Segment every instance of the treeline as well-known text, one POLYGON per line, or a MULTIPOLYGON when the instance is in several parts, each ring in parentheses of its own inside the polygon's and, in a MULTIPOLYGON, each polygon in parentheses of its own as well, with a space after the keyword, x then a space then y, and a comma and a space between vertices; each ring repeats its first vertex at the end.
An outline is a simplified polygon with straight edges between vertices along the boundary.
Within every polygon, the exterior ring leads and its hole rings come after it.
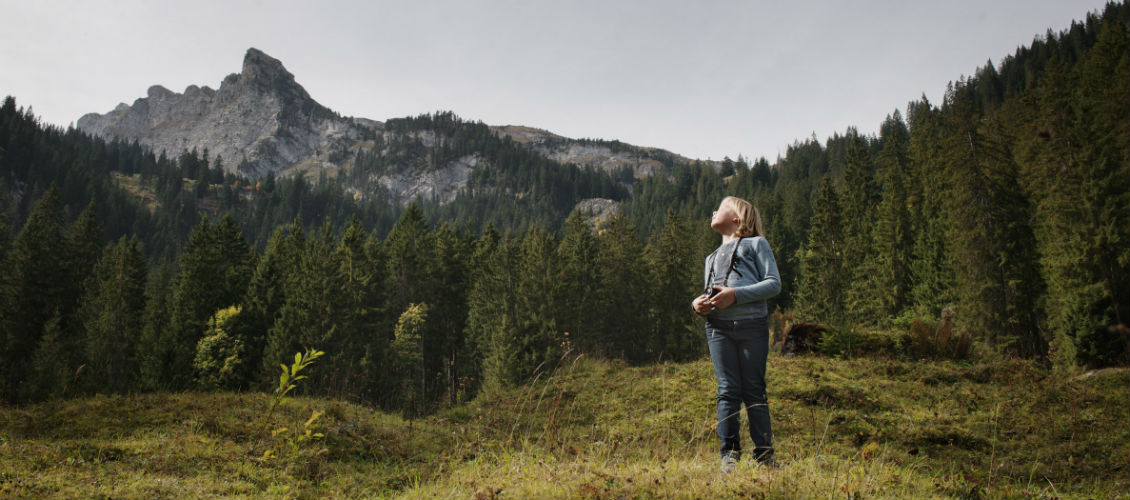
POLYGON ((1125 328, 1130 310, 1130 196, 1130 57, 1127 6, 1110 4, 1101 17, 1093 15, 1058 37, 1053 35, 1003 62, 999 73, 990 62, 975 75, 951 85, 940 107, 923 100, 910 104, 906 125, 896 113, 886 121, 877 142, 848 133, 842 177, 823 179, 813 202, 807 242, 802 246, 796 303, 799 313, 827 321, 882 323, 905 316, 937 316, 943 307, 953 306, 961 327, 994 348, 1024 356, 1051 356, 1059 362, 1099 365, 1130 362, 1130 332, 1125 328))
POLYGON ((696 240, 692 226, 673 212, 654 240, 644 245, 628 221, 617 217, 598 235, 581 216, 570 217, 561 238, 536 228, 522 235, 501 234, 490 225, 480 236, 447 223, 432 226, 412 204, 384 240, 355 220, 342 230, 327 222, 317 232, 307 232, 300 218, 276 230, 263 252, 256 251, 241 234, 232 217, 204 218, 193 231, 176 265, 149 266, 138 238, 124 237, 104 247, 91 210, 71 224, 65 224, 59 192, 52 187, 39 201, 13 241, 3 241, 4 278, 0 285, 3 338, 3 399, 13 403, 77 394, 196 389, 266 389, 276 384, 277 367, 307 347, 328 353, 305 387, 312 392, 420 413, 473 395, 483 387, 507 387, 548 369, 569 349, 636 361, 698 358, 704 351, 686 299, 695 293, 701 249, 686 243, 696 240))
POLYGON ((392 121, 372 151, 357 153, 357 180, 407 165, 422 171, 474 154, 503 169, 495 177, 479 176, 453 204, 426 199, 406 210, 380 198, 347 195, 349 173, 313 183, 301 177, 255 182, 225 174, 204 151, 163 159, 136 147, 42 126, 9 97, 0 110, 0 163, 4 173, 0 233, 4 398, 12 402, 77 393, 192 388, 262 388, 284 358, 308 346, 328 353, 309 389, 389 407, 423 411, 494 385, 511 385, 552 364, 566 348, 637 361, 698 356, 703 351, 687 301, 698 291, 702 259, 718 241, 704 222, 723 195, 740 195, 760 206, 784 282, 783 292, 769 305, 829 325, 899 328, 953 311, 957 328, 995 350, 1070 365, 1128 363, 1130 297, 1130 71, 1128 34, 1130 9, 1122 2, 1046 38, 951 85, 940 105, 921 99, 890 115, 873 138, 850 129, 825 141, 798 141, 772 164, 764 159, 670 165, 672 174, 635 182, 619 216, 594 230, 581 217, 564 218, 576 197, 623 197, 609 177, 553 163, 446 113, 392 121), (120 189, 113 176, 136 177, 156 194, 148 207, 120 189))
POLYGON ((645 231, 659 224, 654 215, 662 207, 676 207, 689 213, 705 214, 724 192, 753 199, 763 212, 785 283, 784 294, 777 302, 803 318, 833 325, 863 324, 904 327, 914 320, 939 318, 943 309, 954 311, 959 328, 994 349, 1019 356, 1050 356, 1059 363, 1099 365, 1130 362, 1130 331, 1126 327, 1130 304, 1130 136, 1130 77, 1127 37, 1130 7, 1114 3, 1060 34, 1051 33, 1003 60, 999 72, 990 62, 973 76, 951 84, 940 106, 923 99, 908 105, 906 120, 897 110, 882 123, 878 137, 865 137, 852 129, 821 144, 814 139, 794 144, 771 168, 765 160, 734 162, 734 175, 695 164, 676 167, 673 182, 653 178, 639 183, 625 211, 645 231))
POLYGON ((136 236, 144 245, 146 256, 153 261, 174 261, 187 242, 188 235, 204 215, 231 212, 244 233, 261 248, 277 226, 287 224, 298 216, 311 222, 313 229, 326 217, 342 227, 355 217, 385 235, 404 209, 380 199, 358 200, 324 178, 316 183, 299 176, 277 179, 272 175, 255 182, 224 171, 224 158, 210 157, 208 151, 186 151, 172 158, 154 153, 136 144, 98 139, 75 129, 42 125, 30 109, 18 107, 15 98, 7 96, 0 107, 0 211, 6 215, 10 226, 18 230, 29 216, 33 203, 54 185, 64 207, 64 220, 73 222, 84 208, 90 208, 104 232, 104 243, 126 236, 136 236))

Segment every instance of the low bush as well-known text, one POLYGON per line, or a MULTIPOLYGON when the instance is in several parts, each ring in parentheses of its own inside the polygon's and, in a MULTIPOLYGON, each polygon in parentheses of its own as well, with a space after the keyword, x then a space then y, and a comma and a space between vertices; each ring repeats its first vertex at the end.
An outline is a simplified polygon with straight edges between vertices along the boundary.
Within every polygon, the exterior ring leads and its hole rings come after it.
POLYGON ((919 358, 944 359, 969 359, 972 349, 972 340, 969 334, 963 330, 955 329, 954 322, 954 312, 952 308, 948 307, 942 311, 941 318, 936 321, 920 318, 913 319, 910 323, 907 333, 907 346, 910 354, 919 358))

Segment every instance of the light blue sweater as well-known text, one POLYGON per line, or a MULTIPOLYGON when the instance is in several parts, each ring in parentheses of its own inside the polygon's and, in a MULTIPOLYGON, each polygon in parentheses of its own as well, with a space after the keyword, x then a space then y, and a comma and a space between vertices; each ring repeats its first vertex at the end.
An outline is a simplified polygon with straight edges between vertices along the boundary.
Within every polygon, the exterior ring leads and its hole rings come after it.
POLYGON ((714 286, 721 286, 730 264, 729 260, 736 244, 741 243, 735 255, 736 263, 725 285, 735 289, 736 302, 728 308, 711 312, 708 316, 715 319, 726 320, 752 319, 768 316, 768 310, 766 300, 778 294, 781 288, 778 268, 768 241, 762 237, 746 237, 720 245, 714 252, 706 257, 704 265, 704 285, 710 278, 710 268, 712 261, 715 267, 714 278, 714 286))

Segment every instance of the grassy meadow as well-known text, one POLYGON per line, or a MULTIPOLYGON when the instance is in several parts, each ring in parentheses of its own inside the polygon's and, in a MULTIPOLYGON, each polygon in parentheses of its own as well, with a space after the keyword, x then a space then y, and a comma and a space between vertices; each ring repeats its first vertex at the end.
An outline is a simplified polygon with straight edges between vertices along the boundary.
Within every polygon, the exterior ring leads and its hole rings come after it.
POLYGON ((408 419, 345 402, 314 398, 292 398, 269 415, 270 397, 253 393, 193 393, 95 397, 0 409, 0 498, 849 498, 1130 498, 1130 372, 1124 369, 1062 375, 1032 361, 916 361, 875 358, 838 359, 815 356, 769 357, 770 402, 781 469, 771 470, 743 461, 733 475, 718 472, 714 428, 713 375, 709 360, 630 367, 618 362, 573 357, 519 389, 490 394, 426 418, 408 419))

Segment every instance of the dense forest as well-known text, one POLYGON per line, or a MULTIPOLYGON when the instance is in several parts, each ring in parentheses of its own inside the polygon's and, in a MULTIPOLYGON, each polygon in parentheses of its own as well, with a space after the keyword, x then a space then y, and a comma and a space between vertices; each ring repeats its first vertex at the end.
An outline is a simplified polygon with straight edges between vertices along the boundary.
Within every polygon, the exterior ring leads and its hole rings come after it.
POLYGON ((8 96, 0 109, 0 372, 0 399, 14 403, 80 394, 193 389, 264 389, 273 385, 279 365, 307 347, 327 352, 305 387, 308 391, 419 413, 526 380, 570 350, 635 362, 697 358, 705 352, 689 302, 701 285, 701 260, 718 241, 704 222, 723 195, 743 196, 759 205, 786 286, 770 307, 792 318, 823 323, 841 335, 863 328, 898 329, 947 315, 987 352, 1093 366, 1130 363, 1130 245, 1130 9, 1124 1, 1047 36, 950 84, 941 104, 920 99, 889 115, 875 137, 850 129, 825 141, 797 141, 776 161, 738 159, 714 165, 668 161, 672 175, 629 180, 554 162, 447 112, 387 122, 397 142, 377 146, 388 154, 358 153, 351 167, 335 176, 246 179, 225 172, 221 161, 192 150, 172 159, 132 146, 46 125, 8 96), (449 203, 425 199, 403 208, 383 197, 352 197, 345 186, 387 167, 390 158, 427 168, 466 154, 479 154, 495 168, 474 174, 468 191, 449 203), (595 224, 571 209, 588 196, 621 200, 622 215, 595 224), (424 130, 446 139, 429 148, 404 138, 424 130))

